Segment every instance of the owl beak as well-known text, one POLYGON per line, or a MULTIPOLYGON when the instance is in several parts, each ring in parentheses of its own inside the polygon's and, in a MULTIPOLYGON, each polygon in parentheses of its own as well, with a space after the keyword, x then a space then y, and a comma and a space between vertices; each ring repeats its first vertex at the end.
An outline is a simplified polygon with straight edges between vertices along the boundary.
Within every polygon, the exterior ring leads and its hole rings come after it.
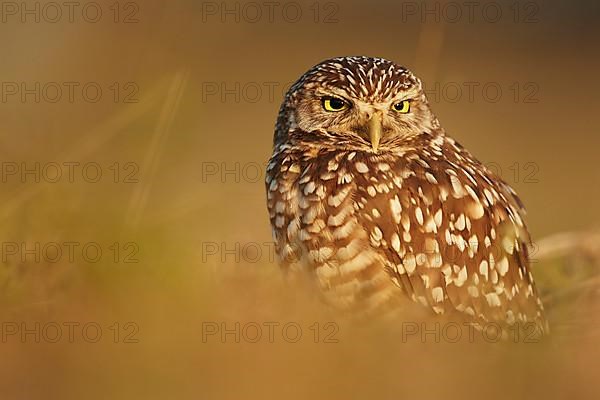
POLYGON ((382 119, 380 113, 374 113, 370 120, 368 122, 369 136, 372 148, 375 153, 377 153, 382 133, 382 119))

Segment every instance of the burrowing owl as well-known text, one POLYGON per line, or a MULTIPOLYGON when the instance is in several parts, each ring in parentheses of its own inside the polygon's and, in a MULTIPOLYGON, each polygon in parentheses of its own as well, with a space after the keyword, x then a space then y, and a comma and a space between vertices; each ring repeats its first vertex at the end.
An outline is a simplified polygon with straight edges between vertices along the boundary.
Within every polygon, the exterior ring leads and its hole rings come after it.
POLYGON ((460 316, 477 324, 534 322, 544 331, 543 306, 537 294, 529 267, 528 252, 529 235, 523 220, 525 212, 521 202, 514 191, 446 133, 431 110, 419 79, 405 68, 385 59, 364 57, 342 57, 324 61, 306 72, 289 90, 280 109, 274 137, 274 151, 267 168, 266 182, 269 212, 278 254, 287 273, 305 272, 313 277, 325 299, 338 307, 374 312, 395 304, 397 299, 411 299, 436 313, 460 316))

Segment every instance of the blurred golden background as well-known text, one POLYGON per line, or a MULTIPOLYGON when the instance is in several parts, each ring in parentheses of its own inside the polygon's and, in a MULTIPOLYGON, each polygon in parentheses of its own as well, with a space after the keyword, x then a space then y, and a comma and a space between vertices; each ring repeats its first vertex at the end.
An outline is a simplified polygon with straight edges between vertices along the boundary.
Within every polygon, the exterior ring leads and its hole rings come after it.
POLYGON ((476 395, 490 398, 597 397, 598 317, 598 239, 593 235, 600 222, 599 124, 597 117, 600 58, 598 51, 600 5, 595 1, 485 1, 481 2, 407 1, 297 1, 291 2, 111 1, 88 2, 3 2, 0 6, 0 37, 4 39, 0 76, 0 204, 2 255, 0 270, 0 399, 298 398, 463 398, 476 395), (406 341, 393 332, 334 321, 318 304, 291 293, 281 282, 272 250, 263 183, 276 114, 286 88, 310 67, 326 58, 343 55, 368 55, 389 58, 412 69, 424 82, 433 108, 447 131, 515 188, 529 210, 529 226, 535 241, 535 272, 550 307, 555 336, 540 344, 456 344, 417 335, 406 341), (288 322, 303 329, 297 344, 279 329, 288 322), (248 340, 256 322, 264 334, 255 344, 248 340), (271 344, 264 323, 279 323, 271 344), (323 340, 333 325, 336 343, 323 340), (235 332, 221 337, 222 321, 235 332))

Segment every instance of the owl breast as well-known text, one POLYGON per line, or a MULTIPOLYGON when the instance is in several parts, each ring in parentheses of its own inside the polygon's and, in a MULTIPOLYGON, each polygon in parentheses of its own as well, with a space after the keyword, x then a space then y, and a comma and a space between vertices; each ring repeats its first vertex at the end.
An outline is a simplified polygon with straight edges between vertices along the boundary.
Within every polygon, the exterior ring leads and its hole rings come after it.
POLYGON ((370 312, 396 305, 405 299, 421 304, 438 314, 457 312, 482 324, 489 322, 532 322, 543 327, 542 305, 536 293, 529 267, 527 248, 529 237, 522 218, 522 206, 514 191, 451 139, 443 136, 434 136, 400 148, 371 152, 322 148, 316 149, 282 145, 272 157, 267 170, 267 187, 268 207, 277 250, 283 267, 289 274, 304 273, 313 278, 326 300, 342 308, 359 308, 370 312))
POLYGON ((376 190, 365 183, 367 165, 359 160, 367 155, 351 151, 321 151, 317 157, 308 159, 305 155, 286 152, 274 155, 269 166, 267 182, 268 205, 277 251, 284 270, 291 274, 308 274, 312 276, 326 301, 342 309, 360 309, 369 312, 385 306, 401 292, 401 288, 392 281, 386 267, 389 263, 382 254, 373 247, 373 232, 369 232, 363 223, 365 210, 364 203, 368 194, 362 189, 376 190))

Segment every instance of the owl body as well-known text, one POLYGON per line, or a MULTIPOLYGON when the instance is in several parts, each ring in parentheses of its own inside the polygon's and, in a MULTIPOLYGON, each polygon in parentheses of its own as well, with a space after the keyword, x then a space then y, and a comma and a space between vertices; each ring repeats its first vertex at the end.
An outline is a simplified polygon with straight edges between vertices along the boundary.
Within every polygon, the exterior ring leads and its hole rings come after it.
POLYGON ((481 325, 489 322, 508 324, 533 322, 543 330, 545 326, 543 311, 529 268, 527 245, 530 240, 524 221, 524 209, 515 192, 445 133, 430 110, 419 80, 406 69, 386 60, 363 57, 347 57, 325 61, 307 72, 290 90, 281 108, 275 134, 273 154, 267 168, 267 203, 277 251, 284 271, 290 276, 303 275, 313 281, 326 301, 343 310, 377 313, 397 309, 406 301, 420 305, 434 314, 455 314, 481 325))

